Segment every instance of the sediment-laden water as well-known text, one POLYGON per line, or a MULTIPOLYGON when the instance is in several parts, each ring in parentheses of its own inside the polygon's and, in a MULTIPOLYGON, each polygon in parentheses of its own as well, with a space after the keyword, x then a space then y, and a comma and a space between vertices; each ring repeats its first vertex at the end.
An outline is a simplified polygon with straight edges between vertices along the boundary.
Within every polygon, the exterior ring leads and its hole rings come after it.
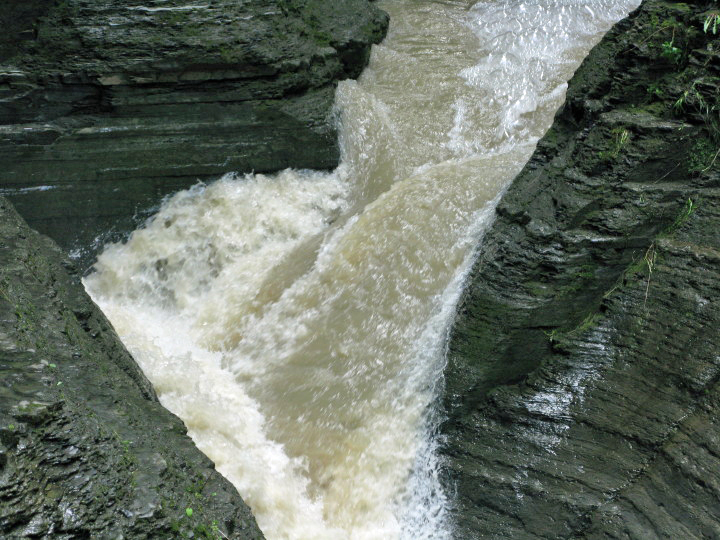
POLYGON ((432 436, 432 403, 441 379, 446 336, 466 270, 501 192, 526 162, 562 101, 568 78, 602 33, 637 4, 637 0, 440 1, 388 0, 380 4, 392 17, 387 41, 374 48, 370 65, 359 81, 343 82, 337 92, 343 163, 334 173, 288 170, 273 176, 233 176, 174 195, 144 229, 135 232, 125 245, 108 245, 85 284, 157 389, 163 404, 185 421, 194 440, 245 497, 268 539, 438 539, 451 537, 446 495, 438 481, 432 436))

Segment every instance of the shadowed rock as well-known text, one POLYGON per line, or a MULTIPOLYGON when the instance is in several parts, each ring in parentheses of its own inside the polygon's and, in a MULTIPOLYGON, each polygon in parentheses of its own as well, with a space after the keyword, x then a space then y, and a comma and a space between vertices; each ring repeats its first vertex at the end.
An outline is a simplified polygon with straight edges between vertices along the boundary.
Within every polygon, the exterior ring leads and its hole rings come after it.
POLYGON ((591 53, 571 81, 565 106, 498 207, 496 222, 485 237, 463 299, 451 339, 445 398, 447 482, 458 493, 454 512, 457 538, 618 538, 720 538, 720 423, 720 234, 720 124, 718 38, 702 28, 711 3, 687 4, 647 0, 635 13, 617 25, 591 53))
POLYGON ((87 296, 71 263, 51 240, 29 229, 5 198, 0 197, 0 410, 0 537, 5 538, 131 538, 136 539, 193 537, 262 539, 254 518, 232 485, 216 472, 212 463, 193 445, 182 422, 159 404, 152 388, 100 311, 87 296))
POLYGON ((22 7, 13 1, 0 6, 0 18, 10 30, 0 46, 0 188, 34 228, 51 236, 65 249, 88 248, 98 234, 113 231, 119 236, 135 228, 163 196, 203 180, 212 180, 228 172, 273 172, 289 167, 324 169, 336 167, 339 157, 336 132, 330 117, 336 81, 358 76, 367 62, 371 44, 381 41, 387 29, 387 15, 366 0, 340 0, 330 3, 314 0, 211 0, 187 3, 179 0, 123 1, 73 0, 37 2, 22 7))

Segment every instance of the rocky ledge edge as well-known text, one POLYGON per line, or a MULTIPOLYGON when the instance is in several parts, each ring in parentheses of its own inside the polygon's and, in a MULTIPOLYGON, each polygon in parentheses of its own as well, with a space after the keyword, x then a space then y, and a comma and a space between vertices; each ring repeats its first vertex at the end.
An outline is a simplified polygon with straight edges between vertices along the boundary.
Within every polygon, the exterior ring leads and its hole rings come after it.
POLYGON ((370 46, 385 37, 388 16, 366 0, 337 0, 330 5, 319 0, 209 0, 191 5, 177 1, 26 0, 0 7, 0 162, 0 422, 0 534, 3 538, 104 539, 209 538, 262 539, 254 517, 235 489, 193 444, 182 422, 160 405, 153 389, 108 322, 83 289, 79 277, 93 255, 92 241, 107 230, 121 236, 133 229, 166 194, 227 172, 272 172, 288 167, 333 168, 340 157, 331 116, 336 81, 359 75, 369 58, 370 46), (68 249, 91 247, 85 257, 68 260, 68 249), (23 218, 62 245, 30 228, 23 218))
POLYGON ((210 538, 263 539, 251 513, 233 486, 216 471, 212 462, 195 447, 182 422, 160 405, 153 389, 108 322, 84 291, 75 266, 53 241, 29 228, 7 200, 0 196, 0 416, 0 534, 1 538, 104 539, 210 538))
POLYGON ((498 205, 495 222, 481 244, 450 339, 444 400, 443 453, 448 490, 456 494, 453 512, 456 538, 591 539, 720 538, 720 162, 720 34, 717 3, 646 0, 629 17, 615 26, 589 55, 570 82, 566 102, 534 154, 498 205))
POLYGON ((367 0, 205 0, 191 3, 179 0, 28 0, 4 3, 0 10, 0 148, 0 195, 7 196, 30 225, 77 255, 90 264, 96 248, 109 239, 117 240, 145 220, 164 196, 199 182, 216 179, 226 173, 273 172, 288 168, 333 169, 340 157, 332 111, 335 86, 339 80, 357 77, 368 62, 371 45, 382 40, 388 28, 388 15, 367 0))

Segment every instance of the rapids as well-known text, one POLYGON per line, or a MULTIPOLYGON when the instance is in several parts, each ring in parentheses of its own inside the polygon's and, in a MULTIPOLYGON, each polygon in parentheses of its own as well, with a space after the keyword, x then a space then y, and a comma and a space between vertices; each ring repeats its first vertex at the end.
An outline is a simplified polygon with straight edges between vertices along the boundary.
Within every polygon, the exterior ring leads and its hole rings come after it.
POLYGON ((209 185, 200 185, 167 199, 155 217, 123 244, 108 245, 84 283, 156 388, 163 404, 184 420, 193 439, 243 495, 268 539, 450 539, 449 498, 439 480, 435 453, 433 400, 441 386, 446 337, 467 268, 502 192, 526 162, 562 102, 568 80, 590 48, 614 22, 625 16, 638 0, 500 0, 473 2, 454 0, 385 0, 379 5, 391 14, 391 29, 384 43, 374 48, 369 66, 359 80, 342 82, 337 91, 337 120, 341 128, 342 164, 333 173, 289 170, 273 175, 228 175, 209 185))

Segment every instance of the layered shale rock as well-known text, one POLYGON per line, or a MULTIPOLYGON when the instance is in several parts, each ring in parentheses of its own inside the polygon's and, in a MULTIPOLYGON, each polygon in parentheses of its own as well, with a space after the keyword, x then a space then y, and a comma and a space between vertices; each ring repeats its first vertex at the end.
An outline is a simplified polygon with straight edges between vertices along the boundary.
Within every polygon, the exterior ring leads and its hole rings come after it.
POLYGON ((0 186, 32 226, 56 239, 65 249, 87 247, 101 231, 128 232, 165 194, 229 172, 272 172, 288 167, 326 169, 335 167, 339 159, 336 133, 330 118, 336 81, 358 76, 368 59, 371 44, 382 40, 387 28, 388 16, 366 0, 206 0, 194 2, 175 0, 62 0, 34 0, 0 6, 4 34, 0 42, 0 186))
MULTIPOLYGON (((332 168, 339 161, 336 134, 330 118, 336 81, 358 76, 368 59, 371 44, 383 39, 388 17, 365 0, 341 0, 330 3, 317 0, 210 0, 192 3, 175 0, 28 0, 0 6, 0 193, 9 196, 33 227, 49 234, 66 249, 87 247, 101 231, 126 233, 167 193, 228 172, 274 171, 288 167, 332 168)), ((263 538, 249 510, 233 487, 215 471, 212 463, 193 446, 181 421, 160 406, 152 388, 79 282, 79 272, 54 242, 29 228, 6 198, 0 197, 0 538, 263 538)))
POLYGON ((444 445, 449 485, 458 494, 454 513, 457 538, 618 538, 720 538, 720 197, 720 36, 704 23, 718 11, 714 2, 679 3, 648 0, 627 19, 618 24, 592 52, 571 81, 566 103, 534 155, 499 205, 495 222, 482 243, 452 334, 446 378, 444 445))
POLYGON ((215 471, 213 464, 192 444, 182 422, 159 404, 152 388, 100 311, 90 300, 75 275, 77 271, 54 242, 30 229, 4 198, 0 197, 0 402, 0 538, 134 538, 262 538, 251 513, 231 484, 215 471))

